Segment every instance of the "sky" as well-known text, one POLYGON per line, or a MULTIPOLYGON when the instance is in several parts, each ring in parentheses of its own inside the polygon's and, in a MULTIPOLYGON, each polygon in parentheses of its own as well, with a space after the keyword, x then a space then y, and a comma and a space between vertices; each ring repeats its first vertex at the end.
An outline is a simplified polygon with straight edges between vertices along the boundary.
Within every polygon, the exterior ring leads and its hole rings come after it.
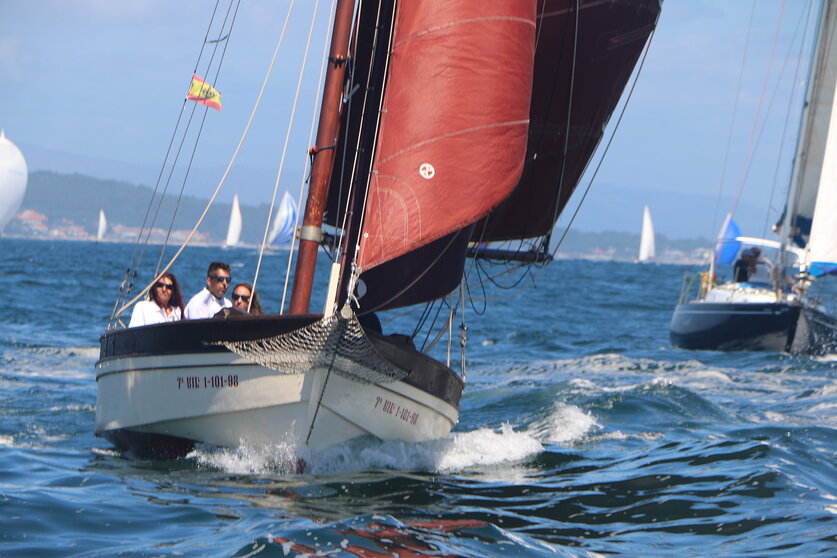
MULTIPOLYGON (((806 17, 811 0, 665 0, 659 24, 627 108, 575 225, 582 230, 639 230, 643 204, 651 206, 657 232, 674 237, 713 236, 739 188, 741 192, 736 214, 747 234, 761 234, 766 222, 781 213, 798 126, 796 118, 784 119, 789 105, 796 113, 804 79, 793 79, 803 36, 811 37, 806 17)), ((0 127, 23 150, 31 169, 77 172, 154 186, 182 107, 187 118, 194 105, 182 103, 193 71, 205 71, 209 44, 200 63, 196 62, 216 3, 209 0, 0 0, 0 127)), ((281 163, 300 64, 316 0, 297 0, 263 100, 220 198, 227 201, 237 191, 246 205, 268 202, 281 164, 281 189, 297 192, 303 176, 312 111, 318 104, 318 64, 311 64, 304 78, 285 162, 281 163)), ((215 83, 222 94, 223 110, 207 114, 186 194, 209 197, 242 135, 280 37, 291 0, 243 0, 215 83)), ((309 60, 321 61, 331 0, 320 1, 309 60)), ((217 23, 209 36, 218 37, 217 23)))

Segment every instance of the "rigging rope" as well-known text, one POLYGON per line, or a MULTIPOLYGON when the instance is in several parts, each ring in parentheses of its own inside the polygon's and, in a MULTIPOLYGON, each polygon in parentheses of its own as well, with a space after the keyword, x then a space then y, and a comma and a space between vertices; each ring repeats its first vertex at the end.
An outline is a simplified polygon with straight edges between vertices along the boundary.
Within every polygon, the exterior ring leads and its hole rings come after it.
POLYGON ((735 96, 736 101, 733 106, 733 111, 722 165, 721 178, 718 191, 715 210, 713 214, 712 229, 710 232, 710 239, 715 237, 717 229, 718 209, 719 211, 721 197, 723 193, 726 177, 730 148, 738 110, 738 101, 740 94, 749 46, 755 11, 755 0, 753 0, 751 11, 746 33, 744 52, 742 56, 735 96))
POLYGON ((200 226, 218 195, 235 161, 252 124, 255 115, 259 107, 269 78, 275 63, 282 40, 284 36, 284 26, 283 28, 283 34, 280 38, 273 55, 267 74, 264 79, 259 93, 247 123, 241 137, 227 166, 216 188, 193 229, 189 233, 178 250, 166 265, 150 283, 136 296, 131 300, 123 305, 116 313, 118 315, 140 299, 151 287, 159 276, 170 268, 183 251, 188 245, 200 226))
MULTIPOLYGON (((753 146, 753 154, 757 151, 767 125, 767 119, 773 108, 773 104, 776 99, 785 71, 796 37, 803 19, 801 14, 798 23, 788 47, 788 54, 783 58, 783 62, 766 110, 764 119, 761 122, 759 131, 753 146)), ((769 219, 773 192, 771 190, 771 194, 765 214, 765 224, 762 232, 762 236, 766 236, 767 222, 769 219)), ((776 157, 776 167, 777 171, 774 175, 773 186, 775 188, 776 177, 781 159, 781 154, 784 150, 785 146, 784 140, 780 144, 780 155, 776 157)), ((746 182, 753 165, 754 159, 750 158, 744 171, 743 181, 746 182)), ((783 140, 787 129, 790 113, 789 109, 786 113, 786 118, 782 136, 783 140)), ((796 69, 795 76, 797 76, 801 65, 798 57, 796 57, 797 64, 796 69)), ((793 90, 789 100, 789 107, 794 96, 793 90)))
MULTIPOLYGON (((176 137, 187 101, 184 97, 169 144, 154 187, 146 211, 130 260, 129 265, 115 301, 113 310, 108 325, 109 330, 122 312, 119 308, 120 301, 129 296, 146 248, 150 237, 150 231, 154 225, 149 226, 149 230, 138 259, 137 255, 148 220, 156 196, 176 137)), ((204 49, 215 19, 220 0, 216 0, 195 65, 195 74, 203 56, 204 49)), ((161 199, 166 193, 162 192, 161 199)))
MULTIPOLYGON (((776 159, 776 161, 768 204, 768 211, 765 216, 765 222, 763 226, 763 236, 765 236, 769 223, 769 211, 772 207, 779 174, 779 168, 786 145, 785 139, 791 123, 791 109, 795 96, 793 93, 789 96, 788 101, 780 144, 780 152, 776 159)), ((796 57, 797 62, 796 71, 794 75, 793 84, 799 83, 800 77, 800 73, 803 68, 803 64, 801 62, 803 45, 807 42, 808 26, 806 25, 803 32, 803 36, 799 44, 799 50, 796 57)), ((813 2, 808 5, 808 14, 804 19, 809 21, 813 11, 813 2)), ((788 182, 788 188, 790 188, 790 179, 788 182)), ((796 37, 796 30, 793 36, 796 37)))
MULTIPOLYGON (((606 156, 632 97, 651 47, 656 29, 650 33, 628 94, 600 158, 589 180, 582 196, 562 234, 551 253, 553 259, 562 244, 588 194, 606 156)), ((540 266, 538 270, 534 272, 530 271, 534 265, 530 263, 519 266, 528 268, 521 281, 527 276, 531 277, 532 285, 534 285, 538 275, 542 272, 545 265, 540 266)), ((516 297, 523 293, 526 289, 521 289, 506 297, 499 298, 493 295, 484 300, 501 300, 516 297)), ((515 269, 507 268, 494 276, 512 273, 515 269)), ((470 292, 470 285, 465 284, 469 291, 469 297, 473 308, 475 299, 470 292)), ((480 280, 480 284, 485 283, 480 280)))
MULTIPOLYGON (((185 188, 192 165, 208 114, 209 108, 205 107, 197 133, 194 142, 191 155, 187 164, 180 190, 172 215, 166 235, 155 270, 155 276, 159 275, 159 269, 169 242, 174 225, 175 219, 179 210, 185 188)), ((215 73, 215 77, 211 82, 217 84, 225 56, 229 41, 224 41, 221 56, 215 73)), ((217 41, 214 45, 213 51, 204 74, 208 76, 217 51, 217 41)), ((219 35, 224 32, 232 5, 232 1, 229 6, 223 22, 219 31, 219 35)), ((230 26, 230 34, 234 25, 240 5, 240 0, 237 0, 236 7, 230 26)), ((196 103, 193 107, 192 114, 194 115, 197 105, 196 103)), ((176 164, 177 158, 172 167, 172 174, 176 164)), ((178 150, 177 156, 179 159, 180 151, 178 150)), ((186 133, 184 133, 184 141, 186 137, 186 133)), ((171 173, 168 179, 171 180, 171 173)), ((168 188, 168 181, 165 187, 168 188)), ((161 198, 160 203, 164 200, 161 198)))
POLYGON ((610 147, 623 118, 626 110, 634 91, 645 62, 656 32, 656 28, 651 31, 632 85, 609 139, 601 156, 580 200, 571 217, 569 222, 557 244, 552 252, 553 258, 563 242, 588 194, 594 180, 598 173, 610 147))
MULTIPOLYGON (((284 312, 284 307, 290 283, 290 274, 292 266, 296 239, 296 233, 291 240, 291 249, 289 250, 288 259, 280 304, 280 314, 284 312)), ((322 91, 325 71, 328 62, 327 58, 329 42, 329 33, 324 33, 322 54, 320 58, 323 61, 320 66, 320 72, 318 78, 318 82, 316 91, 322 91)), ((311 114, 312 116, 309 126, 309 130, 308 145, 312 145, 317 123, 317 107, 318 97, 312 95, 313 103, 311 114)), ((307 178, 304 174, 300 181, 297 199, 297 207, 302 207, 302 201, 306 183, 310 178, 310 174, 307 178)), ((335 0, 332 0, 329 11, 329 21, 333 20, 335 9, 335 0)), ((299 221, 302 216, 301 212, 297 210, 294 226, 294 232, 299 226, 299 221)))
POLYGON ((773 43, 771 49, 767 72, 762 87, 756 113, 745 153, 745 163, 742 167, 735 196, 734 197, 731 212, 734 214, 741 195, 746 177, 746 172, 750 162, 754 149, 753 144, 759 120, 770 73, 774 59, 785 8, 786 0, 783 0, 780 9, 780 13, 774 33, 773 43))
MULTIPOLYGON (((552 222, 555 223, 561 212, 561 197, 564 187, 567 157, 571 124, 572 109, 575 90, 575 76, 577 59, 580 0, 576 0, 575 11, 575 24, 573 32, 573 48, 571 70, 569 85, 569 96, 567 106, 565 135, 562 150, 562 158, 561 169, 559 177, 558 192, 552 222)), ((547 246, 551 237, 551 233, 546 234, 544 240, 547 246)))
MULTIPOLYGON (((299 99, 300 92, 310 49, 311 41, 319 7, 319 0, 317 0, 314 7, 302 62, 299 74, 294 98, 281 156, 280 163, 275 182, 269 211, 259 252, 256 269, 253 281, 253 290, 255 290, 259 275, 264 252, 268 242, 268 237, 280 181, 283 170, 292 128, 299 99)), ((285 21, 281 35, 283 37, 289 20, 289 16, 285 21)), ((294 0, 292 0, 289 9, 288 15, 293 10, 294 0)))
MULTIPOLYGON (((636 87, 652 44, 656 29, 650 33, 633 80, 627 96, 617 119, 613 127, 609 138, 588 182, 583 194, 560 238, 550 254, 554 258, 566 237, 586 198, 609 150, 636 87)), ((534 263, 522 264, 513 268, 510 262, 508 267, 493 276, 487 276, 488 280, 500 287, 493 279, 500 276, 514 272, 522 267, 526 268, 524 275, 515 281, 517 285, 527 277, 531 278, 532 286, 545 265, 541 265, 537 271, 532 271, 534 263)), ((523 293, 525 289, 517 291, 506 297, 486 296, 482 299, 474 297, 471 293, 471 284, 466 283, 469 299, 473 309, 475 300, 500 300, 516 297, 523 293)), ((484 285, 485 281, 481 279, 474 284, 484 285)))

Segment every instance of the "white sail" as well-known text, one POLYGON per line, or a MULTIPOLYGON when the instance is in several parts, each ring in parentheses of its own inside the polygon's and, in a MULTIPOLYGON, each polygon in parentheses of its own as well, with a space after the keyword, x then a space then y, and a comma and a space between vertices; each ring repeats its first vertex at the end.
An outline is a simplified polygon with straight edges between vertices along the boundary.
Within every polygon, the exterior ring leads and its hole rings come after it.
POLYGON ((235 193, 233 200, 225 245, 229 247, 235 246, 239 243, 242 225, 242 219, 238 197, 235 193))
POLYGON ((640 246, 638 260, 640 262, 646 262, 654 259, 656 255, 654 231, 650 211, 648 206, 644 206, 640 246))
POLYGON ((4 131, 0 129, 0 233, 20 208, 25 194, 28 178, 28 168, 25 160, 21 152, 16 145, 6 138, 4 131))
POLYGON ((835 36, 835 21, 837 17, 837 2, 824 2, 818 30, 818 38, 813 53, 794 164, 794 170, 782 232, 783 243, 789 245, 795 240, 809 241, 809 234, 815 208, 818 203, 818 192, 821 185, 825 185, 824 164, 826 160, 826 149, 829 138, 837 77, 837 40, 835 36))
POLYGON ((831 2, 824 15, 820 32, 824 40, 820 41, 821 47, 815 70, 819 72, 815 81, 816 96, 815 101, 820 110, 822 123, 820 127, 826 127, 822 150, 823 154, 819 168, 814 168, 810 174, 815 174, 818 179, 815 204, 808 247, 809 251, 807 261, 813 275, 837 272, 837 109, 834 102, 837 89, 837 38, 834 34, 837 30, 837 3, 831 2))
POLYGON ((97 235, 97 240, 100 241, 103 239, 107 228, 107 220, 103 209, 100 209, 98 226, 97 235))
POLYGON ((297 215, 297 207, 292 197, 286 192, 285 192, 275 217, 269 237, 268 244, 289 244, 293 238, 297 215))

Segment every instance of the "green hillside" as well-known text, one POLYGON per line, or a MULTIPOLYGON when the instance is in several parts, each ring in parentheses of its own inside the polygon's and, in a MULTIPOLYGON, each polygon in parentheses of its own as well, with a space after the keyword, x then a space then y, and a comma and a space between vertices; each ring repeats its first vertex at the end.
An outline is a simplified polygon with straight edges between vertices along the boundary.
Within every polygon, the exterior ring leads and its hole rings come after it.
MULTIPOLYGON (((120 226, 139 228, 142 224, 153 192, 149 187, 113 180, 104 180, 78 174, 62 174, 46 171, 30 173, 28 188, 20 211, 33 210, 47 217, 49 229, 74 224, 83 227, 87 235, 94 235, 97 227, 99 210, 104 209, 108 220, 109 238, 115 238, 120 226)), ((630 260, 636 257, 639 244, 639 234, 609 231, 601 232, 587 232, 571 230, 558 251, 565 257, 601 256, 609 259, 630 260)), ((253 244, 261 242, 268 209, 266 203, 258 206, 241 205, 243 222, 241 242, 253 244)), ((231 207, 229 203, 217 203, 210 210, 199 231, 210 235, 206 242, 221 244, 225 238, 231 207)), ((173 229, 189 232, 205 207, 206 201, 192 196, 184 196, 180 203, 173 229)), ((670 251, 678 251, 687 254, 694 250, 710 248, 711 244, 707 239, 673 240, 657 233, 657 255, 670 251)), ((173 195, 166 195, 154 226, 166 233, 177 198, 173 195)), ((6 232, 11 234, 24 232, 13 220, 6 232)), ((561 236, 557 229, 553 237, 553 245, 561 236)), ((151 211, 150 223, 157 204, 151 211)))
MULTIPOLYGON (((46 171, 38 171, 30 174, 26 195, 20 211, 30 209, 47 216, 50 227, 69 221, 84 228, 90 234, 95 234, 100 209, 104 210, 107 217, 109 228, 119 225, 138 228, 142 225, 152 194, 152 188, 119 181, 99 179, 78 174, 62 174, 46 171)), ((268 209, 266 204, 256 206, 241 205, 243 222, 241 241, 247 243, 261 242, 268 209)), ((210 235, 212 241, 221 243, 225 237, 231 208, 230 203, 216 203, 210 210, 199 230, 210 235)), ((191 230, 205 207, 206 200, 185 195, 180 202, 173 229, 191 230)), ((156 228, 168 229, 176 202, 176 196, 170 194, 165 196, 155 223, 156 228)), ((148 218, 151 223, 157 203, 148 218)))

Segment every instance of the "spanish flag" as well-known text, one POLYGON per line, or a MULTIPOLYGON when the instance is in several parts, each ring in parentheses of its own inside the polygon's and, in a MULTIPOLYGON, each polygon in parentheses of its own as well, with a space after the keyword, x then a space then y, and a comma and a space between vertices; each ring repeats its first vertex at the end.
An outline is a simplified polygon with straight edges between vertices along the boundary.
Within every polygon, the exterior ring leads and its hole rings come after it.
POLYGON ((203 104, 216 110, 221 111, 221 94, 215 89, 196 74, 193 76, 190 88, 187 94, 187 99, 203 104))

